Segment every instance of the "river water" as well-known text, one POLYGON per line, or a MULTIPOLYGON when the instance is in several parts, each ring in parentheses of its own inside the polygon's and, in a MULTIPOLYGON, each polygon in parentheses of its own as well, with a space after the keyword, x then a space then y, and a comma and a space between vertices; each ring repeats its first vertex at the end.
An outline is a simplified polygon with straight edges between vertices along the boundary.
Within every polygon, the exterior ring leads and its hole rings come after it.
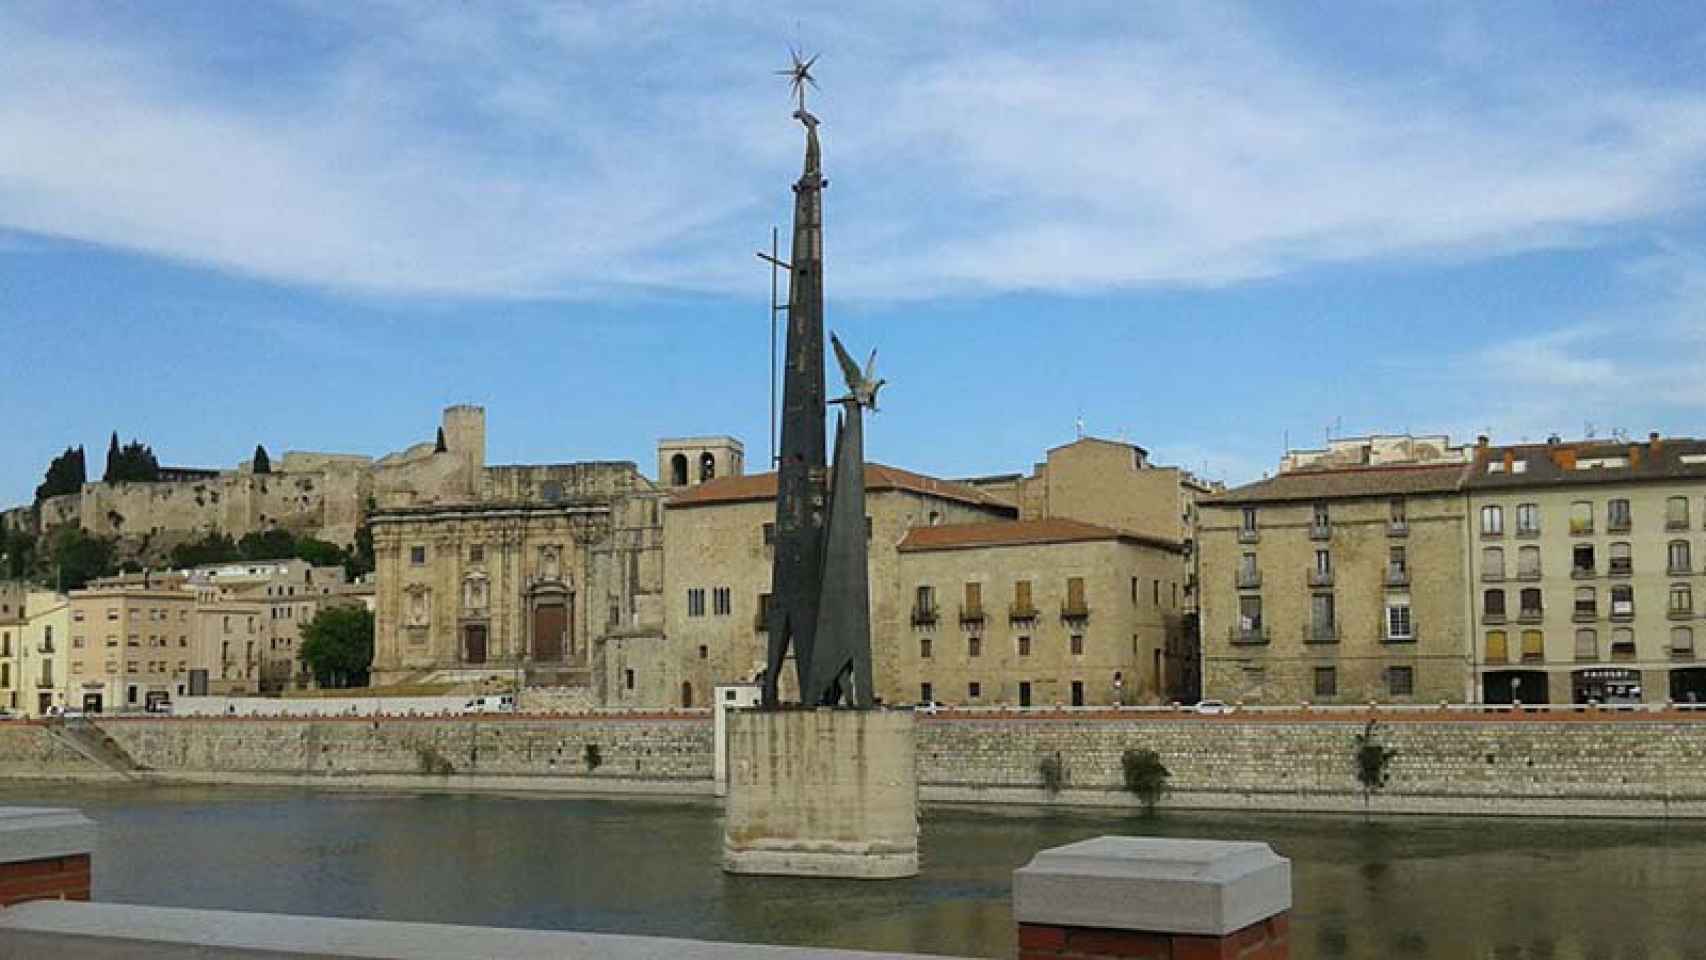
POLYGON ((873 882, 730 877, 719 871, 721 808, 711 801, 42 784, 0 786, 0 804, 79 806, 101 825, 94 886, 96 899, 144 904, 609 932, 998 957, 1013 956, 1009 876, 1038 849, 1104 834, 1263 840, 1294 862, 1293 958, 1488 958, 1492 960, 1649 960, 1706 957, 1706 824, 1585 821, 1168 813, 1153 818, 1027 808, 931 807, 922 823, 923 874, 913 880, 873 882))

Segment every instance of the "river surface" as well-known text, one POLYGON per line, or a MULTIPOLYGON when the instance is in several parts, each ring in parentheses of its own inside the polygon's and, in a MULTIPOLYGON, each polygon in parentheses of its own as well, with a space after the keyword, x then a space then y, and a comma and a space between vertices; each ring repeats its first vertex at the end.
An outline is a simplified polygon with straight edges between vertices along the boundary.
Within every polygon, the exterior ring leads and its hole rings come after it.
POLYGON ((94 895, 99 900, 142 904, 575 930, 1002 957, 1015 951, 1009 901, 1011 872, 1041 848, 1105 834, 1263 840, 1294 862, 1293 957, 1531 960, 1653 960, 1706 957, 1706 824, 1586 821, 1168 813, 1153 818, 1028 808, 931 807, 922 820, 923 875, 913 880, 873 882, 730 877, 719 870, 721 810, 709 800, 336 792, 315 790, 42 784, 0 786, 0 804, 79 806, 101 826, 94 895))

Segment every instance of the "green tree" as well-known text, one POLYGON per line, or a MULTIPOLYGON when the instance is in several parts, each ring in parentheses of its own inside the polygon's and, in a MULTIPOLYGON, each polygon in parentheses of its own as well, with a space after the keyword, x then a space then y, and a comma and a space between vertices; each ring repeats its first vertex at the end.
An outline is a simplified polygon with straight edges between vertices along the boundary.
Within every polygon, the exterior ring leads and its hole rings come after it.
POLYGON ((289 559, 297 555, 296 539, 287 529, 275 528, 264 531, 252 532, 244 535, 237 544, 241 558, 247 560, 289 559))
POLYGON ((303 537, 295 542, 295 556, 315 566, 331 566, 346 563, 347 552, 337 544, 311 537, 303 537))
POLYGON ((1363 732, 1354 737, 1357 780, 1362 789, 1365 802, 1365 817, 1369 809, 1372 794, 1386 786, 1390 777, 1389 764, 1397 755, 1397 750, 1385 746, 1378 741, 1378 724, 1372 717, 1367 723, 1363 732))
POLYGON ((1126 789, 1137 797, 1147 815, 1152 814, 1168 788, 1168 779, 1172 775, 1155 750, 1134 748, 1123 751, 1121 761, 1123 778, 1126 789))
POLYGON ((366 686, 374 649, 375 620, 372 612, 361 606, 340 605, 321 608, 301 629, 302 641, 299 650, 299 658, 321 687, 335 689, 366 686))
POLYGON ((0 578, 20 580, 29 576, 35 570, 38 549, 36 537, 21 529, 7 529, 0 533, 0 578))
POLYGON ((37 487, 35 493, 36 504, 49 497, 78 492, 86 480, 86 470, 83 447, 67 447, 65 452, 51 461, 45 473, 44 482, 37 487))
POLYGON ((442 426, 437 429, 435 445, 435 453, 441 453, 448 452, 444 432, 442 426))
POLYGON ((115 430, 111 436, 103 481, 110 483, 135 482, 156 482, 159 476, 159 465, 150 447, 134 440, 120 448, 118 434, 115 430))
POLYGON ((198 540, 176 545, 170 550, 170 561, 175 568, 185 568, 226 562, 240 558, 239 548, 229 535, 218 532, 210 532, 198 540))
POLYGON ((270 459, 263 446, 257 443, 252 462, 252 469, 254 474, 271 474, 270 459))
POLYGON ((52 541, 52 556, 56 569, 55 582, 60 590, 80 589, 93 579, 115 573, 115 545, 114 540, 92 536, 77 525, 69 525, 60 528, 54 535, 52 541))

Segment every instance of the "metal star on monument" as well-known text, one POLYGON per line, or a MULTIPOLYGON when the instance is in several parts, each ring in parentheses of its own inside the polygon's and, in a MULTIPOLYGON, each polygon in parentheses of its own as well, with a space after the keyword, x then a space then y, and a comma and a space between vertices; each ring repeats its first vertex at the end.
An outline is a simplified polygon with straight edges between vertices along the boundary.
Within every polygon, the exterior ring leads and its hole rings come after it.
POLYGON ((805 107, 804 100, 806 87, 817 88, 815 79, 810 72, 819 55, 815 54, 808 58, 803 58, 799 50, 790 47, 790 67, 774 72, 778 75, 789 77, 792 91, 797 100, 798 108, 803 111, 805 107))

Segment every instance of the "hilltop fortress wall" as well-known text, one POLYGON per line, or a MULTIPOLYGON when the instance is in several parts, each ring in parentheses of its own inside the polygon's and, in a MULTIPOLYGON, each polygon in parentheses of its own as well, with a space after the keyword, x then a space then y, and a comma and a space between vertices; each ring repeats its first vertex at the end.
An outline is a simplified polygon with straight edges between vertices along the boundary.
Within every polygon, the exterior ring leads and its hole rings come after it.
POLYGON ((484 410, 475 406, 448 407, 442 422, 447 450, 439 452, 433 442, 420 443, 377 460, 361 455, 294 451, 285 453, 270 473, 256 474, 248 460, 214 477, 147 483, 86 483, 80 492, 44 499, 37 513, 24 506, 5 512, 3 523, 44 532, 74 522, 94 534, 164 544, 187 541, 215 531, 237 538, 276 527, 345 545, 350 544, 371 500, 380 508, 472 499, 481 491, 485 455, 484 410))

